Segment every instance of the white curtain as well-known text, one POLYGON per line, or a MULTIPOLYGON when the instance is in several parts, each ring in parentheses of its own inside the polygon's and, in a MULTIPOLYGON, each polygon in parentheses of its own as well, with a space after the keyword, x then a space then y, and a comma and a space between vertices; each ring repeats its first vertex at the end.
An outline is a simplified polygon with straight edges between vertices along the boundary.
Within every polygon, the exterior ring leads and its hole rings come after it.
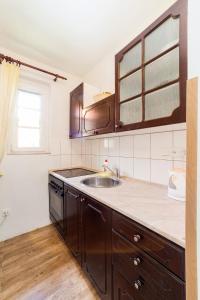
POLYGON ((10 63, 3 60, 1 65, 0 66, 0 163, 5 153, 5 152, 8 133, 9 127, 11 121, 11 117, 14 100, 16 93, 19 75, 19 66, 14 63, 10 63))

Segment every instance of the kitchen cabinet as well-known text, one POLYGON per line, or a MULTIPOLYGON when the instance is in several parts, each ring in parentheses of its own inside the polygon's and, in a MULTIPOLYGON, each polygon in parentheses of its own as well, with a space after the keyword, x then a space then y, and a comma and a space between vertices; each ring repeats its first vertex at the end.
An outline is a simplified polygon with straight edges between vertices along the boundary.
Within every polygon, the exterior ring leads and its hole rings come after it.
POLYGON ((85 197, 83 215, 83 267, 86 273, 96 287, 100 295, 101 299, 111 299, 111 229, 111 210, 107 207, 100 203, 88 197, 85 197))
POLYGON ((69 137, 72 138, 77 138, 82 136, 82 126, 81 128, 82 121, 82 117, 83 99, 83 84, 80 84, 78 87, 73 90, 70 94, 70 122, 69 137))
POLYGON ((80 263, 83 270, 97 290, 102 300, 147 300, 151 299, 156 300, 185 300, 185 253, 184 249, 140 224, 85 194, 68 184, 64 184, 64 196, 63 211, 65 234, 63 238, 77 260, 80 263))
POLYGON ((83 130, 82 132, 83 136, 87 136, 101 134, 109 133, 114 131, 115 127, 115 95, 112 95, 108 97, 89 106, 85 108, 84 108, 83 112, 82 121, 82 126, 83 130))
POLYGON ((186 111, 185 107, 186 101, 187 59, 187 5, 185 0, 179 0, 172 6, 158 19, 131 42, 116 55, 115 62, 116 110, 116 131, 130 130, 176 123, 185 122, 186 118, 186 111))
POLYGON ((82 199, 80 194, 76 190, 72 188, 65 184, 64 189, 64 194, 65 212, 66 232, 65 238, 68 245, 73 254, 80 263, 81 263, 81 237, 80 233, 81 229, 81 203, 82 199))

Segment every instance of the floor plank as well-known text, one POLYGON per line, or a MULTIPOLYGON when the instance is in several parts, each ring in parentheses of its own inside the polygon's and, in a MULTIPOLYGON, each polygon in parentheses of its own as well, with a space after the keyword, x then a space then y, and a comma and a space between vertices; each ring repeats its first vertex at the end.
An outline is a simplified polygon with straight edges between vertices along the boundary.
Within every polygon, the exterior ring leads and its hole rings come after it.
POLYGON ((99 299, 96 292, 67 248, 52 225, 50 225, 0 243, 0 300, 57 300, 95 300, 99 299))

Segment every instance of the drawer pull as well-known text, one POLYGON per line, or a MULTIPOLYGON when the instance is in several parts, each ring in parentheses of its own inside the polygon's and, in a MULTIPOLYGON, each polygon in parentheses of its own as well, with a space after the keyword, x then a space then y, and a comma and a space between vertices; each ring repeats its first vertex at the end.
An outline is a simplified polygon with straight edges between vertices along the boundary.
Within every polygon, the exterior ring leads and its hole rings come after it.
POLYGON ((134 283, 134 287, 137 291, 138 290, 142 287, 142 284, 140 280, 136 280, 134 283))
POLYGON ((141 237, 139 234, 136 234, 136 236, 135 234, 133 238, 134 242, 136 242, 136 243, 140 241, 141 237))
POLYGON ((133 262, 134 266, 138 266, 141 262, 141 259, 138 257, 134 258, 133 257, 133 262))

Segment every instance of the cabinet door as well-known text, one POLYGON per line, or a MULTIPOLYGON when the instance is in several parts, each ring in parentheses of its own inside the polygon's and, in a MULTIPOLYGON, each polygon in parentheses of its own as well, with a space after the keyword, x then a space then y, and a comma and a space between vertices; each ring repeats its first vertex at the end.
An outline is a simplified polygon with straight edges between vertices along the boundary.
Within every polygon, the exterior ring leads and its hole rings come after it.
POLYGON ((115 95, 112 95, 100 101, 99 101, 88 107, 83 110, 83 136, 87 136, 92 135, 109 133, 114 131, 114 125, 115 121, 114 120, 115 116, 114 112, 115 104, 115 95))
POLYGON ((80 261, 81 261, 80 239, 80 223, 81 219, 80 210, 80 204, 81 198, 78 192, 70 187, 66 186, 65 187, 65 211, 66 229, 67 227, 66 234, 66 241, 68 246, 72 252, 75 257, 80 261))
POLYGON ((128 281, 127 281, 122 277, 120 273, 114 270, 113 273, 113 299, 116 300, 135 300, 135 298, 133 296, 133 289, 131 286, 128 281))
POLYGON ((85 201, 83 215, 83 256, 83 266, 85 271, 89 277, 96 287, 102 299, 111 299, 111 209, 89 198, 86 198, 85 201))
POLYGON ((83 106, 83 84, 80 85, 70 93, 70 135, 69 133, 70 138, 74 138, 81 137, 82 134, 81 131, 82 110, 83 106))
POLYGON ((179 0, 173 5, 159 18, 117 54, 116 59, 115 79, 116 85, 116 131, 128 130, 185 122, 186 118, 186 111, 185 107, 186 101, 187 59, 187 6, 186 1, 179 0))

